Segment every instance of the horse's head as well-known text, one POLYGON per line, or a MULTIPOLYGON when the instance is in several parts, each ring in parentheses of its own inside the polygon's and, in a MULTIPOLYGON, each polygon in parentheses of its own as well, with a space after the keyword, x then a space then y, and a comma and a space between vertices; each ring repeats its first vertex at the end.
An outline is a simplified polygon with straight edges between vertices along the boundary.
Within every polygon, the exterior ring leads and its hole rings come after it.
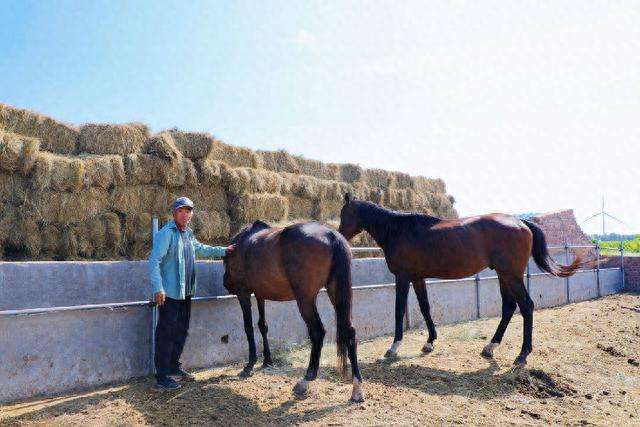
POLYGON ((344 200, 345 202, 341 210, 339 231, 347 240, 351 240, 352 238, 363 230, 357 210, 357 205, 354 201, 349 193, 346 193, 344 200))
POLYGON ((237 294, 244 282, 244 254, 247 248, 250 244, 249 237, 257 232, 270 227, 269 225, 261 221, 255 221, 253 224, 246 226, 237 234, 233 237, 231 243, 235 246, 235 250, 223 257, 223 262, 225 269, 223 277, 223 285, 230 294, 237 294))

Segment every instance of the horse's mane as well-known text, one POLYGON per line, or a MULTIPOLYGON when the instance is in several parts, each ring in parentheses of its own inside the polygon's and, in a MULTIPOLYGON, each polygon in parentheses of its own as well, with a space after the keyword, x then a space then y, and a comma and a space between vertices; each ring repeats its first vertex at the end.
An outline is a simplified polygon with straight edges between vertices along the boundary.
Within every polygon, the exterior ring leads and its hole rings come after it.
POLYGON ((442 221, 440 218, 417 212, 403 212, 395 211, 368 201, 355 201, 359 206, 358 210, 361 217, 362 222, 370 227, 373 234, 378 235, 380 239, 386 241, 389 237, 399 235, 417 228, 428 228, 442 221))

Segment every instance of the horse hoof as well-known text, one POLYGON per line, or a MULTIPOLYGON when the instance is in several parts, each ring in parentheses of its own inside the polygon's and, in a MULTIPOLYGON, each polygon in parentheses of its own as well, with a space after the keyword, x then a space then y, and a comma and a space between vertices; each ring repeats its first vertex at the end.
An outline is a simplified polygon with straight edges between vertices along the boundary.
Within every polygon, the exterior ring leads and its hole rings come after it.
POLYGON ((493 355, 495 344, 491 343, 489 344, 487 344, 483 349, 480 355, 486 358, 493 358, 493 355))
POLYGON ((387 350, 387 351, 384 355, 385 358, 390 359, 397 358, 397 353, 391 350, 387 350))
POLYGON ((271 360, 265 360, 263 363, 263 367, 265 368, 269 367, 273 367, 274 365, 273 361, 271 360))
POLYGON ((422 348, 422 352, 426 354, 431 353, 434 349, 434 347, 432 343, 426 343, 422 348))
POLYGON ((300 395, 305 395, 308 391, 309 387, 309 383, 306 379, 302 378, 294 387, 293 392, 297 395, 302 396, 300 395))
POLYGON ((514 364, 514 365, 519 366, 526 365, 527 361, 526 360, 526 356, 520 355, 515 359, 514 364))
POLYGON ((253 371, 251 370, 246 370, 244 369, 237 375, 241 378, 248 378, 252 376, 253 375, 253 371))
POLYGON ((353 402, 359 403, 364 402, 364 394, 362 384, 360 381, 354 379, 353 384, 353 391, 351 399, 352 403, 353 402))

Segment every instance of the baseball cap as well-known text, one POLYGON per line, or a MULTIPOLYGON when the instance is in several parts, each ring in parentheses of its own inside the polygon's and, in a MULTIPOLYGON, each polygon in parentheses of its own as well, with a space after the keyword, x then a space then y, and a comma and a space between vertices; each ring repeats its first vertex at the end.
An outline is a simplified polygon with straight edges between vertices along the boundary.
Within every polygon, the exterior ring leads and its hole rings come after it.
POLYGON ((176 210, 181 207, 188 207, 192 209, 194 208, 194 204, 192 200, 191 200, 187 197, 180 197, 176 199, 176 200, 173 204, 171 209, 176 210))

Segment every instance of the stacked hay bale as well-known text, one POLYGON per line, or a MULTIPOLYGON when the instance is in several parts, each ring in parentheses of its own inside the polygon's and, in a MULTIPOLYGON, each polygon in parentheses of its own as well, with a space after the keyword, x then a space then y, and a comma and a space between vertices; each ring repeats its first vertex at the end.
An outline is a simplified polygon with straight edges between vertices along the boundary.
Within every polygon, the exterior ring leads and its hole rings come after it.
MULTIPOLYGON (((447 196, 444 181, 375 169, 366 169, 350 164, 328 164, 291 155, 284 151, 255 151, 226 144, 207 134, 170 130, 151 135, 144 124, 86 124, 78 128, 29 111, 0 104, 0 254, 7 259, 140 259, 148 257, 151 241, 151 221, 154 216, 159 218, 161 225, 170 220, 169 206, 176 197, 186 195, 193 199, 197 207, 192 224, 199 240, 211 244, 225 244, 244 225, 260 219, 276 225, 314 219, 337 226, 344 193, 351 192, 356 198, 374 201, 395 209, 425 212, 442 217, 456 217, 452 196, 447 196)), ((374 244, 368 236, 362 235, 353 243, 357 245, 374 244)))

